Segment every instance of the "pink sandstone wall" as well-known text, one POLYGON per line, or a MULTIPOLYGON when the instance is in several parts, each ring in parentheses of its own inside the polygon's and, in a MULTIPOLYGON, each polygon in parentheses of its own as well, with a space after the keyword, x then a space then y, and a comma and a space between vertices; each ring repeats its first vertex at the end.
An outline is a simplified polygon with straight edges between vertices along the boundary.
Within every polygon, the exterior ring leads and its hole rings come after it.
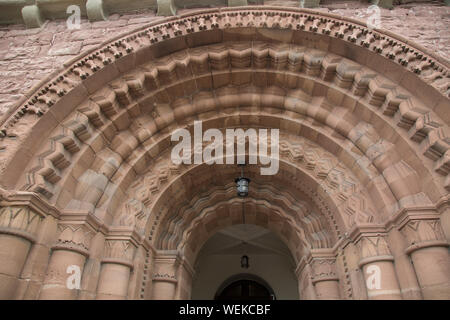
MULTIPOLYGON (((110 15, 108 21, 92 22, 82 18, 80 30, 68 30, 65 20, 47 21, 42 28, 26 29, 24 25, 13 25, 0 27, 0 117, 31 88, 37 84, 50 73, 63 67, 63 63, 113 37, 140 27, 163 17, 156 16, 155 12, 147 10, 135 13, 110 15)), ((399 6, 392 10, 381 9, 382 27, 412 40, 450 60, 450 8, 436 2, 425 4, 412 4, 399 6)), ((355 18, 364 19, 367 15, 366 11, 368 4, 348 3, 326 4, 317 10, 355 18)), ((265 1, 266 5, 298 6, 298 1, 265 1)), ((179 14, 186 13, 194 9, 177 10, 179 14)))

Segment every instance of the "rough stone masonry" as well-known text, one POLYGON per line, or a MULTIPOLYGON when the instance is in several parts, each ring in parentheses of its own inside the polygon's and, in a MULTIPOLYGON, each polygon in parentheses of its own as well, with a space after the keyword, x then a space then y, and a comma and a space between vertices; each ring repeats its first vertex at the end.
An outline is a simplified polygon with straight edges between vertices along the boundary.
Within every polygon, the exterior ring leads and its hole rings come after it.
MULTIPOLYGON (((63 67, 64 63, 69 61, 81 53, 94 48, 111 37, 136 29, 149 23, 164 18, 156 15, 156 11, 146 9, 133 12, 118 13, 110 15, 106 21, 91 22, 82 17, 80 29, 68 30, 65 19, 58 19, 51 21, 46 21, 41 28, 28 29, 22 24, 0 26, 0 117, 31 88, 48 75, 63 67)), ((403 36, 448 59, 450 58, 450 8, 439 2, 419 3, 413 3, 395 6, 393 10, 381 8, 381 27, 403 36)), ((349 1, 326 1, 316 10, 364 20, 368 16, 367 11, 369 4, 349 1)), ((298 7, 298 1, 265 1, 263 5, 272 6, 298 7)), ((197 9, 178 9, 177 14, 190 12, 197 9)))

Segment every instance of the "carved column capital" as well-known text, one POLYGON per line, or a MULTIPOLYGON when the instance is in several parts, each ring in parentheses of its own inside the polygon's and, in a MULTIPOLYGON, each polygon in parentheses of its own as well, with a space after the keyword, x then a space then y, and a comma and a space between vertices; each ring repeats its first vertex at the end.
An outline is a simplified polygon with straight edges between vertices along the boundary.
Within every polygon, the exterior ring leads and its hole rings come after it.
POLYGON ((143 242, 143 240, 140 235, 136 232, 134 228, 130 227, 112 227, 109 231, 106 240, 105 245, 104 256, 102 260, 103 263, 108 263, 119 264, 127 266, 133 269, 133 263, 134 255, 138 246, 143 242))
POLYGON ((43 219, 48 215, 58 218, 60 214, 56 208, 46 202, 33 192, 15 191, 6 190, 0 187, 0 233, 13 234, 34 242, 40 225, 43 219))
POLYGON ((162 251, 157 251, 156 255, 154 259, 154 265, 155 263, 154 271, 152 279, 155 281, 178 282, 177 275, 178 266, 183 262, 183 260, 178 251, 174 250, 166 250, 162 251))
POLYGON ((35 238, 37 234, 40 225, 44 217, 44 216, 27 206, 23 205, 16 206, 0 207, 0 233, 9 234, 21 237, 30 241, 31 242, 35 242, 35 238))
POLYGON ((97 231, 101 230, 103 226, 100 221, 88 212, 65 212, 60 217, 57 229, 57 239, 52 248, 54 250, 67 250, 79 253, 85 256, 89 256, 89 251, 92 238, 94 237, 97 231))
POLYGON ((408 247, 405 252, 409 254, 419 249, 429 247, 448 247, 449 245, 441 225, 440 214, 433 208, 415 208, 413 209, 406 209, 401 211, 396 215, 395 220, 398 229, 405 237, 408 243, 408 247))
POLYGON ((310 264, 312 272, 311 277, 312 283, 314 284, 321 281, 328 281, 332 280, 339 281, 336 269, 336 257, 334 253, 329 250, 311 250, 310 254, 308 257, 308 263, 310 264))
POLYGON ((352 240, 359 249, 360 257, 359 267, 361 267, 366 264, 378 261, 393 261, 394 259, 386 239, 387 234, 385 228, 379 225, 357 225, 350 231, 350 236, 352 240))
POLYGON ((339 279, 336 266, 336 255, 333 249, 312 249, 299 263, 296 270, 296 274, 299 280, 299 288, 301 296, 306 299, 339 299, 340 295, 339 290, 339 279))
POLYGON ((368 299, 401 299, 401 293, 394 265, 394 259, 387 241, 387 233, 384 226, 373 224, 368 225, 357 225, 351 231, 351 239, 359 250, 360 259, 358 264, 364 275, 368 299))

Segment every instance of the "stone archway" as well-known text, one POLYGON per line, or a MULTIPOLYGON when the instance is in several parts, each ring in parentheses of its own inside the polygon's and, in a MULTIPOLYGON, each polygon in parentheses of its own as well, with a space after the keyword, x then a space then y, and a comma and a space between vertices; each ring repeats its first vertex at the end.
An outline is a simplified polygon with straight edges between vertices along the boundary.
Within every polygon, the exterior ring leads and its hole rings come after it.
POLYGON ((301 297, 354 299, 377 298, 449 298, 448 250, 449 226, 448 192, 450 188, 448 62, 393 34, 371 29, 357 21, 304 9, 249 7, 205 10, 170 18, 117 38, 67 64, 64 69, 44 81, 1 120, 1 163, 0 256, 7 264, 1 265, 2 298, 130 299, 187 297, 193 261, 199 245, 216 229, 233 223, 232 179, 236 168, 201 165, 174 166, 170 162, 171 132, 178 128, 192 129, 193 120, 202 120, 205 128, 258 127, 281 129, 279 174, 269 179, 251 172, 255 188, 247 209, 264 208, 251 216, 254 222, 281 234, 296 260, 301 297), (66 287, 67 267, 78 266, 82 281, 79 290, 66 287), (382 275, 380 287, 365 287, 372 268, 379 268, 382 275))

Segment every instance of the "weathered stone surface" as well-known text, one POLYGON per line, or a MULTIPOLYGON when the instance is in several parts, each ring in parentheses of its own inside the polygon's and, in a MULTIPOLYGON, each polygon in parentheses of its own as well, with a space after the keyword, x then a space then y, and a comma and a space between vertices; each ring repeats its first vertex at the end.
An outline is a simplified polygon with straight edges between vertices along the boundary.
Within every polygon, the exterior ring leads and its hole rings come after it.
MULTIPOLYGON (((27 94, 25 86, 32 86, 51 70, 59 72, 38 86, 2 124, 0 132, 0 185, 0 224, 0 261, 0 294, 1 298, 80 299, 177 299, 190 296, 197 260, 205 242, 222 229, 245 222, 266 229, 281 239, 288 249, 272 248, 290 258, 302 299, 398 299, 407 298, 450 299, 448 192, 450 168, 448 114, 447 62, 385 31, 378 31, 344 18, 301 9, 241 9, 236 6, 157 21, 155 15, 118 15, 99 23, 82 20, 82 29, 66 31, 59 21, 51 21, 33 35, 14 25, 4 35, 0 46, 7 51, 0 62, 1 81, 0 100, 7 104, 27 94), (215 128, 223 137, 226 129, 237 127, 279 129, 280 134, 259 144, 277 151, 278 172, 272 176, 261 175, 261 165, 245 166, 245 174, 251 181, 248 197, 236 197, 235 177, 240 173, 235 164, 222 164, 227 156, 218 154, 215 165, 192 162, 178 165, 172 161, 172 131, 192 128, 196 119, 202 119, 205 129, 215 128), (68 284, 68 267, 81 272, 82 286, 72 289, 68 284), (118 34, 148 23, 147 17, 156 24, 117 38, 118 34), (104 44, 84 56, 73 58, 100 43, 104 44)), ((187 148, 191 154, 208 148, 207 141, 187 148)), ((355 13, 341 4, 332 8, 355 13)), ((245 155, 253 159, 255 151, 249 150, 245 155)), ((230 148, 235 140, 223 142, 230 148)))
MULTIPOLYGON (((65 21, 51 21, 41 28, 21 30, 21 26, 12 26, 0 31, 0 46, 6 50, 0 50, 0 59, 16 60, 28 66, 28 74, 36 71, 30 70, 35 64, 39 65, 42 61, 37 63, 33 58, 38 54, 51 61, 53 56, 48 53, 64 54, 65 60, 70 60, 70 55, 85 51, 93 48, 113 35, 114 29, 124 31, 123 27, 128 25, 133 29, 159 19, 153 11, 141 10, 141 13, 129 14, 115 14, 108 17, 108 21, 91 23, 85 19, 81 19, 81 30, 68 30, 65 21), (77 51, 78 44, 72 45, 72 41, 81 41, 81 48, 77 51), (50 46, 57 49, 46 50, 45 46, 50 46), (67 41, 70 41, 67 50, 67 41), (39 51, 36 46, 42 47, 39 51)), ((382 28, 387 29, 413 40, 444 57, 450 58, 450 37, 446 31, 448 27, 448 16, 450 12, 448 7, 439 7, 427 5, 421 6, 397 6, 392 10, 381 9, 381 18, 382 28), (433 23, 424 23, 424 21, 433 21, 433 23)), ((364 20, 368 17, 367 7, 357 3, 345 3, 323 4, 318 10, 364 20)), ((298 1, 266 1, 265 5, 298 6, 298 1)), ((6 101, 6 95, 0 105, 0 114, 4 113, 15 101, 6 101)), ((40 71, 36 76, 42 78, 43 72, 49 74, 61 66, 52 62, 53 66, 40 71)), ((31 82, 22 79, 15 79, 18 86, 24 89, 31 88, 31 82)), ((7 67, 0 66, 0 72, 7 72, 7 67)), ((6 87, 1 81, 8 81, 3 77, 0 81, 1 86, 6 87)), ((188 12, 184 8, 181 12, 188 12)))
POLYGON ((76 55, 81 52, 80 51, 82 46, 82 42, 73 42, 69 44, 65 44, 61 43, 60 45, 52 46, 48 52, 49 57, 50 56, 59 56, 76 55))

